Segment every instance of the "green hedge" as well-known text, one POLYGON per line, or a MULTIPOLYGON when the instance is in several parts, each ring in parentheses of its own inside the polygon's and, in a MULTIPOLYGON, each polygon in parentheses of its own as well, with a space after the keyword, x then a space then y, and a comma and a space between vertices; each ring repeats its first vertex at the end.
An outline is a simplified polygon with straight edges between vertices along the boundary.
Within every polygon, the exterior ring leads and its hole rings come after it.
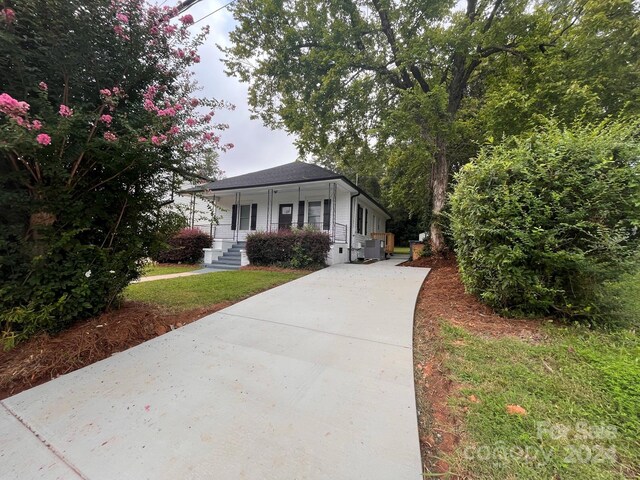
POLYGON ((283 230, 276 232, 256 232, 247 236, 246 252, 251 264, 265 266, 273 265, 286 267, 301 268, 312 266, 325 265, 332 241, 328 233, 315 230, 295 230, 283 230))
POLYGON ((564 129, 553 123, 527 137, 510 139, 501 145, 483 149, 475 161, 465 166, 457 176, 457 184, 451 199, 451 223, 462 279, 467 289, 492 306, 504 311, 526 314, 547 314, 601 321, 611 304, 604 292, 606 282, 633 268, 639 243, 640 209, 640 146, 638 142, 638 124, 606 123, 599 125, 564 129))
POLYGON ((160 252, 155 256, 154 260, 163 263, 196 263, 202 259, 204 253, 202 249, 211 247, 212 239, 210 235, 194 228, 185 228, 172 237, 168 240, 169 248, 160 252))

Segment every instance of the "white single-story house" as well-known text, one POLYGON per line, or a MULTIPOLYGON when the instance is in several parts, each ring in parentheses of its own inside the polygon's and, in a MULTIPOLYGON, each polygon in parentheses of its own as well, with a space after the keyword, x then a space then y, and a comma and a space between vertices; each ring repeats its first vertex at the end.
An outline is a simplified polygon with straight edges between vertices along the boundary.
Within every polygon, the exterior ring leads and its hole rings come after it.
POLYGON ((294 162, 284 165, 243 175, 222 179, 185 190, 181 193, 200 192, 203 196, 212 198, 219 223, 212 225, 213 239, 212 249, 205 249, 205 264, 220 266, 238 267, 247 263, 244 253, 244 244, 247 234, 257 231, 276 231, 282 229, 301 228, 310 226, 329 233, 332 241, 327 263, 332 264, 349 262, 364 257, 364 241, 374 232, 385 232, 386 223, 391 217, 385 208, 363 190, 345 177, 320 166, 303 162, 294 162))

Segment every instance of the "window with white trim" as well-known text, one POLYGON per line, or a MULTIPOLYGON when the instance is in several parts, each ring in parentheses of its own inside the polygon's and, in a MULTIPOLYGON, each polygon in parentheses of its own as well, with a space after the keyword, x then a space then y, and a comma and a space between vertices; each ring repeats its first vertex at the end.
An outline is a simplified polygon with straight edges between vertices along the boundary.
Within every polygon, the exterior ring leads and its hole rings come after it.
POLYGON ((251 205, 241 205, 240 209, 240 213, 239 230, 250 230, 251 205))

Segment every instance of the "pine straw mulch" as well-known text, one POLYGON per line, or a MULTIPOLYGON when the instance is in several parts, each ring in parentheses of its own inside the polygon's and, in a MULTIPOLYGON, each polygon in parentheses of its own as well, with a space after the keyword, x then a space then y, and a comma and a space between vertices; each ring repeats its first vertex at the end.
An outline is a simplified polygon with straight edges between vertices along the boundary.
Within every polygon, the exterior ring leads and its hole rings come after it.
POLYGON ((484 305, 474 296, 466 293, 460 279, 455 258, 450 256, 425 258, 403 263, 408 267, 427 267, 432 269, 419 293, 415 311, 414 330, 414 368, 420 442, 424 473, 429 476, 450 476, 449 466, 445 458, 454 452, 460 440, 457 435, 462 419, 454 414, 448 403, 450 398, 457 394, 461 386, 452 381, 445 366, 446 352, 440 336, 441 322, 445 321, 479 335, 491 337, 512 336, 537 343, 545 338, 541 330, 542 320, 520 320, 501 317, 484 305))
POLYGON ((32 338, 8 352, 0 351, 0 400, 103 359, 199 319, 206 315, 222 309, 232 304, 232 302, 224 302, 201 308, 176 313, 139 302, 127 301, 119 308, 85 321, 80 322, 56 335, 41 334, 32 338))

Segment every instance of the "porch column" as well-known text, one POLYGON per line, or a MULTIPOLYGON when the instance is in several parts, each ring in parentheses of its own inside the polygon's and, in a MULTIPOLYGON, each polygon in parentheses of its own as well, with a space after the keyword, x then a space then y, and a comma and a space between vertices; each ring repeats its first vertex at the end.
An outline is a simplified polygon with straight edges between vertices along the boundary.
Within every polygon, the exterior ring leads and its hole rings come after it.
POLYGON ((268 189, 267 194, 267 213, 266 211, 267 219, 266 217, 267 225, 267 231, 270 232, 272 227, 272 221, 273 193, 273 189, 268 189))
POLYGON ((337 183, 333 182, 330 186, 331 186, 330 192, 331 206, 331 214, 330 218, 331 226, 331 232, 333 242, 335 243, 336 235, 336 215, 337 193, 337 183))

